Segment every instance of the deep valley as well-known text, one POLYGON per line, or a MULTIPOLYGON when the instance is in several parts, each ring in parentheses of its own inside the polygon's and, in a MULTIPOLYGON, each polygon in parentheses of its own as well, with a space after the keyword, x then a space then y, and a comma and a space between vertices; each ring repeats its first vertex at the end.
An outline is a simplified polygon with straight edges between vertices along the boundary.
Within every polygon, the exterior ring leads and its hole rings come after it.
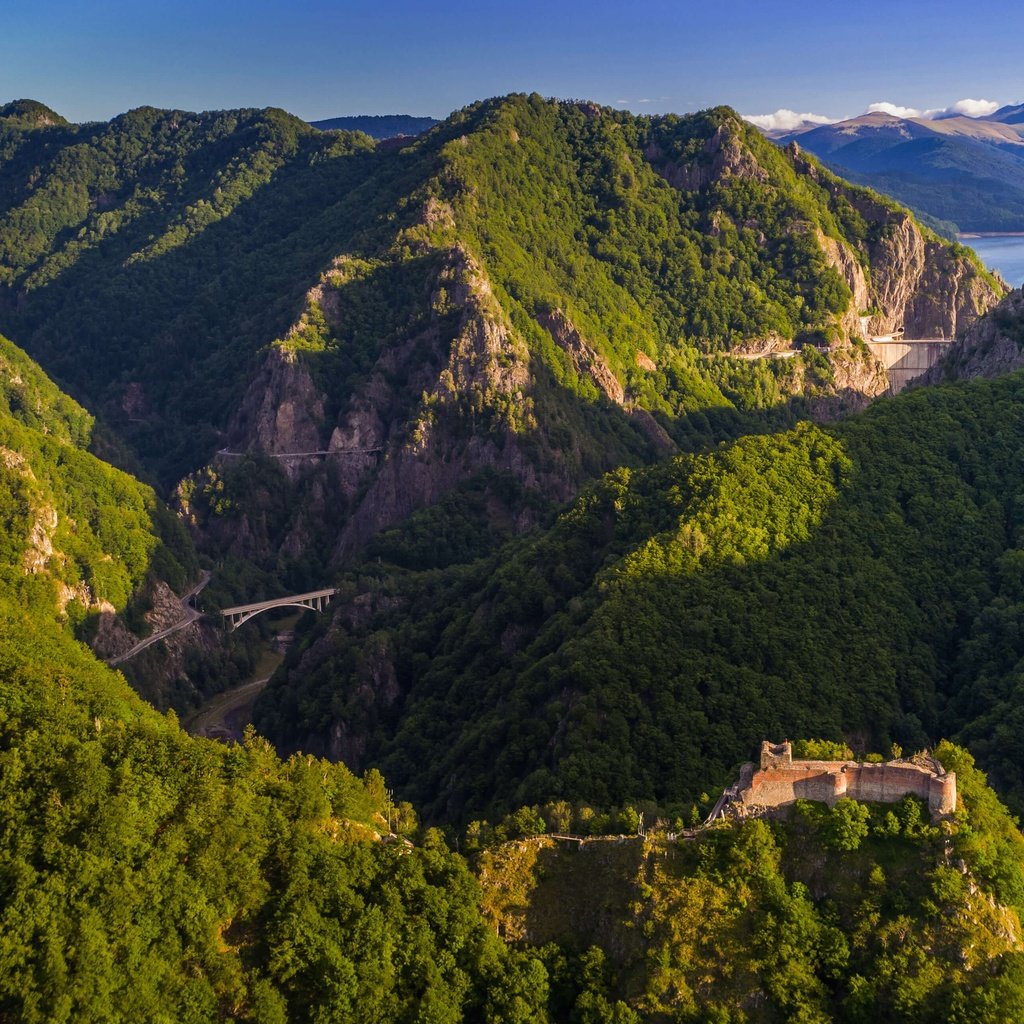
POLYGON ((1019 737, 1024 716, 1024 300, 965 246, 945 239, 892 199, 836 175, 803 142, 777 146, 725 105, 686 115, 637 115, 591 102, 515 94, 473 103, 444 119, 352 118, 376 136, 266 108, 195 113, 146 107, 80 125, 30 99, 0 109, 0 1021, 377 1021, 726 1022, 1007 1021, 1024 1005, 1024 770, 1019 737), (860 778, 894 764, 956 777, 955 798, 934 806, 914 794, 719 802, 766 740, 787 740, 799 757, 860 778), (933 345, 913 374, 884 347, 933 345))

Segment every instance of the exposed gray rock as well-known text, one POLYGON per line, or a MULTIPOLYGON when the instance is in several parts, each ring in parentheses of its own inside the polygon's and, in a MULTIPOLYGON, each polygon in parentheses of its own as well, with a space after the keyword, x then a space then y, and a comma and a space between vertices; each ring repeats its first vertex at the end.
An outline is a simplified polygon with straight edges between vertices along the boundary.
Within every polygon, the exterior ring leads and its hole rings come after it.
POLYGON ((994 309, 967 329, 961 338, 956 341, 942 360, 925 373, 915 384, 936 384, 944 381, 980 377, 992 377, 1024 367, 1024 291, 1019 289, 1013 291, 994 309))

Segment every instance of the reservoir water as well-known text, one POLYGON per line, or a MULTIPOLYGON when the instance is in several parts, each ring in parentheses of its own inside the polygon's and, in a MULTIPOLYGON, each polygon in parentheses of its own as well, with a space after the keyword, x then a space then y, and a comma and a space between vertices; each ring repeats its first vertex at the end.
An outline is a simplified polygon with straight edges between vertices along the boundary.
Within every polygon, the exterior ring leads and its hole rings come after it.
POLYGON ((970 246, 990 269, 998 271, 1011 286, 1020 288, 1024 281, 1024 233, 1019 234, 986 236, 980 237, 961 236, 960 241, 965 245, 970 246))

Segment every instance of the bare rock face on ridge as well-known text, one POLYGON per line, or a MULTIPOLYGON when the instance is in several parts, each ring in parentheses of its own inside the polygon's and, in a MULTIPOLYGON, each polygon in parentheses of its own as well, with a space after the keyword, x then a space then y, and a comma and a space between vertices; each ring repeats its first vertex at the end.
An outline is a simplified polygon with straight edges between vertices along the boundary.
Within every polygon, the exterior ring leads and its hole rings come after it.
POLYGON ((817 165, 803 157, 795 143, 787 149, 798 173, 804 174, 836 195, 841 193, 873 229, 863 246, 869 264, 867 274, 846 246, 824 244, 830 263, 840 270, 854 295, 854 306, 871 311, 870 332, 883 335, 902 328, 906 337, 952 340, 1002 298, 998 285, 973 259, 920 228, 909 212, 884 201, 863 189, 852 187, 831 175, 823 174, 817 165))
POLYGON ((950 349, 943 359, 919 378, 916 384, 937 384, 945 381, 994 376, 1024 368, 1024 290, 1018 289, 1012 292, 986 316, 971 325, 950 349))
MULTIPOLYGON (((334 413, 301 348, 291 350, 288 337, 267 350, 228 430, 231 451, 271 454, 292 485, 301 487, 303 495, 281 549, 298 557, 325 520, 334 523, 334 560, 340 560, 375 533, 401 521, 484 469, 496 469, 558 501, 569 500, 583 480, 554 452, 538 464, 530 352, 495 298, 485 272, 461 245, 439 254, 427 318, 419 320, 413 330, 382 348, 375 361, 334 413)), ((314 309, 335 329, 347 314, 344 298, 331 281, 344 261, 337 261, 309 296, 305 321, 314 309)), ((233 547, 255 553, 269 542, 259 522, 247 522, 229 539, 233 547)), ((603 381, 622 401, 621 385, 605 366, 603 381)))
POLYGON ((731 177, 747 178, 762 182, 769 181, 770 175, 757 161, 756 157, 744 144, 734 126, 725 121, 720 125, 703 146, 698 156, 692 160, 672 160, 655 140, 647 144, 644 154, 656 171, 673 187, 688 191, 699 191, 720 180, 731 177))

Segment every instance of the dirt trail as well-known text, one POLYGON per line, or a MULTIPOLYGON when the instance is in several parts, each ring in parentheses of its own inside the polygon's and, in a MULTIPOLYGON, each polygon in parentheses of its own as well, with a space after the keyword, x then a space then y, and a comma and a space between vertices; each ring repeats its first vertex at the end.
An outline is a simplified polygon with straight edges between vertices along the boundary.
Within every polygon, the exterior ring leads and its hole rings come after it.
POLYGON ((247 681, 209 699, 194 713, 182 722, 183 728, 192 735, 212 738, 241 740, 246 725, 251 719, 252 707, 257 697, 269 680, 270 676, 247 681))

